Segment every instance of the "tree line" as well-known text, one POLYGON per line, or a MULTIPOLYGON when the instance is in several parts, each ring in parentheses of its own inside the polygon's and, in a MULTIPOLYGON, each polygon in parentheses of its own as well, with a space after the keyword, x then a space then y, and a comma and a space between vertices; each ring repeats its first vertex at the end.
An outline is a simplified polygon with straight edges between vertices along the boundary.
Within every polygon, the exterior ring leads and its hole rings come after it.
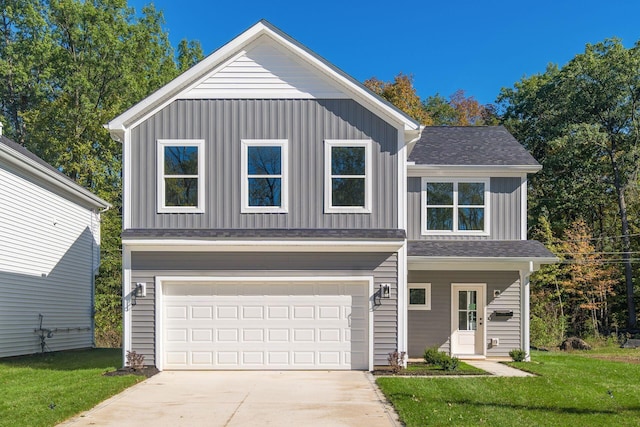
MULTIPOLYGON (((608 39, 587 47, 564 66, 551 65, 543 72, 523 79, 500 91, 494 104, 481 104, 461 89, 446 97, 438 94, 423 98, 416 93, 411 75, 400 73, 389 83, 373 77, 363 84, 425 125, 468 126, 504 124, 544 167, 529 180, 529 235, 544 242, 563 262, 543 268, 532 280, 532 338, 535 344, 549 345, 567 334, 601 335, 616 331, 634 332, 637 328, 636 302, 638 291, 637 278, 640 249, 638 175, 640 164, 640 44, 627 49, 618 39, 608 39)), ((204 57, 198 41, 182 40, 175 49, 169 41, 161 11, 150 5, 137 12, 123 0, 0 0, 0 118, 7 136, 19 142, 83 186, 112 203, 114 208, 102 216, 102 262, 96 284, 96 338, 99 345, 121 345, 121 145, 111 139, 102 125, 180 74, 204 57)))

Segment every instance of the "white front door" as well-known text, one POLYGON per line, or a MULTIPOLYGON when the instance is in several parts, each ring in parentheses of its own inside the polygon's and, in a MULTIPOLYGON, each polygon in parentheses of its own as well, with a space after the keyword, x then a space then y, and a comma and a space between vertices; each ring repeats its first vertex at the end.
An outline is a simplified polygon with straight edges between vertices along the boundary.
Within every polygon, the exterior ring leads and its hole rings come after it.
POLYGON ((456 356, 483 356, 485 351, 484 340, 484 304, 486 288, 486 284, 452 284, 452 329, 451 342, 452 348, 451 353, 456 356))

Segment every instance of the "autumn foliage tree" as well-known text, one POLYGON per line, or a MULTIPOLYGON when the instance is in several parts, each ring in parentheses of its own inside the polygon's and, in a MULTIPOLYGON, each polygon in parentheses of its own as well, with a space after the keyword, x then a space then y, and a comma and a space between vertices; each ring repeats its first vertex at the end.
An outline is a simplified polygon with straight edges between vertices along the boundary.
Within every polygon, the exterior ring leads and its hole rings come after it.
POLYGON ((423 107, 429 114, 433 118, 433 125, 464 126, 494 125, 498 124, 498 118, 496 110, 492 104, 482 105, 475 97, 466 95, 464 90, 460 89, 450 95, 448 100, 438 94, 429 97, 423 102, 423 107))
POLYGON ((392 82, 385 82, 373 77, 365 81, 363 84, 373 92, 382 97, 419 122, 424 125, 432 125, 433 121, 429 114, 423 107, 422 102, 413 85, 413 76, 399 73, 392 82))
POLYGON ((615 271, 600 252, 594 247, 591 231, 584 220, 580 219, 573 222, 571 226, 565 232, 565 240, 561 246, 565 260, 563 268, 565 275, 562 285, 567 297, 569 310, 570 324, 575 333, 581 335, 593 335, 598 336, 602 333, 608 333, 610 329, 609 297, 615 295, 614 286, 617 282, 615 278, 615 271))

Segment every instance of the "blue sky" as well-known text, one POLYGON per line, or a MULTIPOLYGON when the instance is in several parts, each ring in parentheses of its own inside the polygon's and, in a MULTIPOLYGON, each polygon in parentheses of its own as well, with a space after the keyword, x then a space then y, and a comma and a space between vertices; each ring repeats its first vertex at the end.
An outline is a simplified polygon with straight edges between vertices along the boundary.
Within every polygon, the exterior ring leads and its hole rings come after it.
MULTIPOLYGON (((171 42, 175 48, 181 39, 200 40, 205 54, 209 54, 263 18, 360 81, 373 76, 383 80, 391 80, 398 73, 413 74, 415 86, 420 97, 425 98, 436 93, 447 97, 459 88, 483 103, 493 103, 502 87, 510 87, 524 76, 543 72, 549 62, 562 65, 584 49, 586 43, 595 43, 609 37, 621 38, 626 47, 630 47, 640 39, 640 0, 592 0, 482 1, 453 0, 436 2, 432 1, 328 0, 315 1, 255 0, 154 0, 156 8, 163 11, 171 42)), ((149 0, 129 0, 129 5, 139 11, 149 0)))

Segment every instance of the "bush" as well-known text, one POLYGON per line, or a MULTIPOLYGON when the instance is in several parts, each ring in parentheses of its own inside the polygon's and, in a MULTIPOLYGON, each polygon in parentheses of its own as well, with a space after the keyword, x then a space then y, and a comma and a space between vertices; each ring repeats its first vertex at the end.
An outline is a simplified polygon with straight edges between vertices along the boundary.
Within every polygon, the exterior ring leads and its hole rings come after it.
POLYGON ((135 371, 143 370, 144 366, 144 355, 139 354, 135 351, 127 351, 126 356, 127 365, 135 371))
POLYGON ((525 361, 526 355, 525 351, 521 349, 514 349, 509 352, 509 356, 511 357, 514 362, 521 362, 525 361))
POLYGON ((387 359, 392 372, 395 374, 400 372, 403 369, 406 352, 400 352, 396 351, 389 353, 388 357, 387 359))
POLYGON ((427 348, 425 349, 423 357, 426 364, 435 365, 439 365, 439 362, 443 353, 440 352, 437 347, 430 347, 432 348, 427 348))
POLYGON ((457 369, 459 365, 459 359, 455 357, 452 357, 443 353, 441 353, 443 356, 440 362, 440 365, 444 371, 453 371, 457 369))
POLYGON ((437 366, 439 366, 444 370, 448 371, 452 371, 457 369, 459 365, 459 358, 452 357, 445 353, 439 351, 437 347, 432 347, 430 348, 426 348, 423 356, 426 364, 437 366))

